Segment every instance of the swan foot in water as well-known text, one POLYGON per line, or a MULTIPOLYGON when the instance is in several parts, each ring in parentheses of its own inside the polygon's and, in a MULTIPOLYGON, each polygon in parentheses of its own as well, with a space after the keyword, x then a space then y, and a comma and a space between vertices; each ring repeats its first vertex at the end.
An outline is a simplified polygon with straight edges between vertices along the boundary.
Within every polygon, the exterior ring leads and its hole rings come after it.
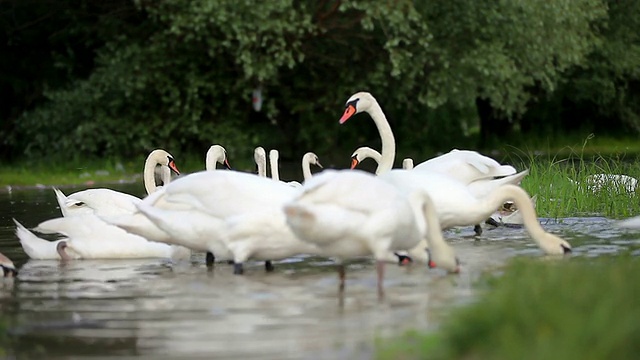
POLYGON ((241 275, 244 273, 243 264, 241 263, 234 263, 234 272, 232 272, 236 275, 241 275))
POLYGON ((265 271, 268 272, 272 272, 274 271, 274 267, 271 261, 270 260, 266 260, 268 261, 265 261, 265 271))
POLYGON ((482 232, 483 232, 482 228, 480 224, 476 224, 474 227, 474 231, 476 236, 481 236, 482 232))
POLYGON ((61 241, 56 245, 56 249, 59 255, 63 261, 68 261, 72 259, 66 252, 65 250, 67 246, 67 242, 65 241, 61 241))
POLYGON ((215 257, 213 253, 208 251, 206 254, 206 263, 207 267, 212 267, 215 261, 215 257))

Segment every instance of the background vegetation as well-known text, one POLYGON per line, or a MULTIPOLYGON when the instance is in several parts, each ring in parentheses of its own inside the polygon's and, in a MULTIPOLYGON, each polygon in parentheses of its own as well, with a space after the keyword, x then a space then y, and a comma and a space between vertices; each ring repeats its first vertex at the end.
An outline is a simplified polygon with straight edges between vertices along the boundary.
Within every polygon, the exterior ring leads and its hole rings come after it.
POLYGON ((363 143, 376 146, 378 135, 371 123, 339 127, 337 123, 345 100, 355 91, 368 90, 376 96, 386 112, 398 139, 399 153, 425 159, 437 151, 460 147, 487 149, 505 144, 524 144, 532 138, 589 134, 636 137, 640 127, 640 2, 632 0, 436 0, 432 1, 310 0, 237 1, 225 0, 120 0, 104 1, 7 0, 0 2, 0 119, 0 160, 12 162, 37 159, 64 160, 138 156, 160 146, 175 154, 203 154, 211 143, 222 143, 233 155, 250 159, 255 145, 280 148, 283 158, 297 157, 311 148, 321 156, 338 151, 348 153, 363 143), (261 88, 265 104, 259 112, 252 109, 252 90, 261 88))

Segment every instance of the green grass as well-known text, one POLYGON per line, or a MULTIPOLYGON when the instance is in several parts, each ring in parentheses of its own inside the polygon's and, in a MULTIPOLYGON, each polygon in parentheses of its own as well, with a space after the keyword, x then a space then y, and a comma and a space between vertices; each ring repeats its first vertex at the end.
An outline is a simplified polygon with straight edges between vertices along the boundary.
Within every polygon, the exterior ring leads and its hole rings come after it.
POLYGON ((634 275, 640 273, 640 261, 630 256, 573 259, 569 261, 543 262, 533 259, 516 259, 504 269, 503 275, 489 277, 480 287, 483 292, 479 301, 469 306, 453 309, 446 322, 437 333, 408 333, 399 339, 386 342, 378 347, 377 358, 381 360, 392 359, 625 359, 636 358, 640 350, 640 285, 634 275))
POLYGON ((609 153, 605 156, 591 151, 586 151, 590 138, 587 138, 581 147, 577 148, 566 147, 560 154, 553 155, 541 155, 531 152, 513 152, 510 157, 511 163, 518 164, 520 168, 529 168, 530 174, 523 180, 521 185, 532 196, 536 196, 536 208, 539 216, 557 218, 573 216, 587 216, 598 215, 619 218, 640 214, 640 197, 636 191, 629 191, 621 181, 607 181, 600 189, 594 189, 588 180, 590 175, 603 174, 627 175, 640 180, 640 158, 624 153, 609 153))

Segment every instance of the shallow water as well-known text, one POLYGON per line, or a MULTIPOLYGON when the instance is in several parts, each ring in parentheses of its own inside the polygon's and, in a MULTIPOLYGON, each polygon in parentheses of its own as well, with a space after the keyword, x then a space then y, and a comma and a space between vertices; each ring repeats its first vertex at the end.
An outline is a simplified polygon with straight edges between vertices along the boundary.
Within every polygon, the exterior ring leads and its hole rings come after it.
MULTIPOLYGON (((523 228, 486 229, 480 240, 473 241, 471 227, 447 231, 446 235, 463 263, 461 275, 449 275, 421 266, 406 268, 387 266, 385 282, 386 298, 382 303, 377 300, 375 271, 371 261, 361 260, 348 265, 344 303, 337 298, 338 279, 331 261, 323 258, 301 257, 277 263, 275 273, 265 273, 261 263, 249 264, 244 276, 234 276, 230 265, 218 264, 211 270, 205 267, 203 254, 193 254, 191 261, 173 263, 163 259, 58 262, 28 260, 14 234, 13 217, 30 228, 39 222, 60 215, 53 192, 47 188, 0 192, 0 251, 11 258, 19 268, 18 279, 0 282, 0 306, 10 322, 10 333, 15 342, 10 352, 19 356, 39 354, 61 358, 122 355, 150 358, 169 358, 211 355, 217 358, 367 359, 373 357, 376 341, 401 334, 408 329, 436 329, 451 307, 470 302, 478 295, 473 283, 484 273, 497 270, 512 256, 541 256, 523 228)), ((640 233, 616 229, 608 218, 541 219, 544 228, 562 236, 572 244, 575 256, 601 256, 640 251, 640 233)), ((141 195, 142 187, 135 185, 114 185, 109 187, 141 195)), ((64 188, 66 194, 82 189, 64 188)))

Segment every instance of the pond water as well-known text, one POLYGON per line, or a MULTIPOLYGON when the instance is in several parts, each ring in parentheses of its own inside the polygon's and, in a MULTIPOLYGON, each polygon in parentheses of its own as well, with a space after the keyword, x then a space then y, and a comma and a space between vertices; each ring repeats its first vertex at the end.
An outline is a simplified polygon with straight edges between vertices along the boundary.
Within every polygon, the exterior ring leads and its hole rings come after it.
MULTIPOLYGON (((505 228, 487 229, 477 242, 472 239, 472 227, 447 231, 445 235, 463 261, 460 275, 450 275, 421 266, 406 267, 388 266, 385 280, 386 298, 382 303, 377 301, 375 269, 372 262, 364 260, 351 263, 347 270, 346 293, 342 305, 337 296, 337 276, 332 261, 323 258, 301 257, 276 263, 276 272, 266 274, 261 263, 250 264, 243 276, 232 275, 232 265, 218 264, 211 270, 204 265, 204 254, 195 253, 189 261, 173 263, 162 259, 130 260, 83 260, 66 263, 29 260, 22 250, 14 233, 13 217, 28 227, 36 226, 39 222, 59 215, 53 190, 44 189, 0 191, 0 251, 12 259, 19 269, 18 279, 0 282, 0 307, 9 322, 13 348, 8 351, 18 357, 36 354, 74 359, 85 356, 127 356, 159 359, 208 355, 217 358, 368 359, 373 357, 376 342, 411 329, 435 330, 446 316, 448 308, 471 302, 478 295, 473 284, 483 273, 497 269, 510 258, 516 256, 541 256, 523 228, 505 228)), ((592 217, 555 220, 541 219, 544 228, 565 238, 574 246, 574 256, 596 256, 640 251, 640 234, 614 228, 610 219, 592 217)), ((140 185, 120 185, 108 187, 138 195, 143 191, 140 185)), ((62 188, 67 194, 84 188, 62 188)))

